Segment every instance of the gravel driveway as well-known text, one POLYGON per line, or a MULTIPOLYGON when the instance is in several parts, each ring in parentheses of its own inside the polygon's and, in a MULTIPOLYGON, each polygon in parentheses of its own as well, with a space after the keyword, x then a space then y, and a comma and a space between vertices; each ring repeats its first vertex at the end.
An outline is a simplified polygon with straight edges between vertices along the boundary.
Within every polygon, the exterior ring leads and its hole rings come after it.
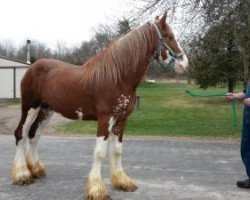
MULTIPOLYGON (((210 140, 186 138, 162 138, 156 137, 148 138, 142 137, 134 138, 129 138, 125 136, 124 145, 124 158, 123 156, 124 167, 129 175, 135 178, 139 186, 138 190, 132 193, 126 193, 117 191, 112 189, 109 180, 109 163, 107 158, 103 167, 103 178, 110 195, 113 200, 222 200, 246 200, 250 199, 250 190, 238 189, 234 183, 239 179, 246 178, 244 170, 240 159, 239 148, 239 140, 232 140, 228 141, 222 140, 210 140)), ((84 195, 84 185, 90 170, 95 142, 95 136, 73 137, 64 137, 46 136, 42 137, 40 145, 40 155, 47 169, 47 177, 36 181, 34 184, 23 187, 12 185, 11 178, 11 168, 15 147, 14 137, 11 135, 2 135, 13 133, 13 130, 16 126, 20 114, 18 106, 9 106, 7 107, 0 107, 0 194, 0 200, 82 200, 84 195)), ((53 131, 55 126, 66 121, 65 119, 57 115, 55 115, 47 132, 53 131)))

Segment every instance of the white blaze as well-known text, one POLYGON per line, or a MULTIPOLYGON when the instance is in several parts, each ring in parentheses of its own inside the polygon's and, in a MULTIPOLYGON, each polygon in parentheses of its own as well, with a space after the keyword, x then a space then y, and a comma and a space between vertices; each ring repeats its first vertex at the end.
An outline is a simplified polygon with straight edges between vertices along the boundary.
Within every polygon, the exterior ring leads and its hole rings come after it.
POLYGON ((184 51, 183 52, 183 48, 180 46, 179 42, 177 42, 178 46, 184 54, 183 57, 183 59, 176 59, 175 68, 175 72, 178 73, 182 73, 186 71, 187 71, 188 64, 188 62, 189 64, 188 59, 184 51))

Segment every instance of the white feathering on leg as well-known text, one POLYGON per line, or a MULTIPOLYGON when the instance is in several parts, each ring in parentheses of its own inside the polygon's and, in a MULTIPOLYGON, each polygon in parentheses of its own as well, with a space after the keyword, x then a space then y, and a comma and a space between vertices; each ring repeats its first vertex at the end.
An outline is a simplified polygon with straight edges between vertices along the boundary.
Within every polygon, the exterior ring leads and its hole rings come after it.
POLYGON ((20 184, 30 183, 32 179, 31 174, 27 166, 26 160, 25 157, 25 147, 28 134, 28 132, 32 124, 35 120, 35 118, 36 118, 40 108, 36 108, 38 109, 30 109, 28 112, 27 118, 22 128, 22 138, 18 143, 16 147, 16 151, 12 169, 12 175, 13 183, 20 184))
POLYGON ((106 199, 107 195, 108 196, 104 185, 101 178, 101 171, 102 163, 105 157, 106 157, 107 147, 107 139, 106 141, 104 136, 102 137, 97 137, 96 142, 96 146, 94 151, 93 160, 94 160, 93 163, 89 176, 86 187, 86 198, 90 200, 95 199, 106 199))
POLYGON ((48 112, 45 119, 38 124, 38 127, 34 136, 34 138, 30 139, 28 139, 26 151, 26 161, 29 168, 34 178, 44 177, 45 175, 45 168, 41 161, 39 161, 39 157, 37 148, 38 144, 38 142, 45 127, 48 123, 52 116, 54 112, 52 111, 48 111, 48 112))

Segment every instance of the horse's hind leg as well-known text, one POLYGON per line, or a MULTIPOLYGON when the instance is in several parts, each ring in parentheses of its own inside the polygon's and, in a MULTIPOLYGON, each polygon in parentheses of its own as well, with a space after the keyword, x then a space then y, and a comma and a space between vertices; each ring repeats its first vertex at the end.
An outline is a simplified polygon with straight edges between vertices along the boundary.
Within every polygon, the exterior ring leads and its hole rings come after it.
POLYGON ((28 138, 26 150, 26 159, 27 165, 30 171, 33 178, 41 178, 46 176, 44 164, 39 160, 39 157, 37 149, 38 142, 44 129, 44 128, 48 123, 52 116, 54 112, 53 111, 49 109, 47 105, 42 105, 37 116, 35 120, 31 126, 28 134, 28 138))
POLYGON ((40 108, 38 107, 34 109, 35 108, 27 108, 26 106, 22 105, 22 113, 20 121, 18 126, 16 130, 15 129, 16 147, 16 151, 13 163, 12 172, 12 179, 14 184, 16 184, 20 185, 32 183, 33 181, 31 174, 27 166, 27 165, 25 157, 25 146, 29 130, 31 125, 34 121, 37 116, 38 113, 40 108))

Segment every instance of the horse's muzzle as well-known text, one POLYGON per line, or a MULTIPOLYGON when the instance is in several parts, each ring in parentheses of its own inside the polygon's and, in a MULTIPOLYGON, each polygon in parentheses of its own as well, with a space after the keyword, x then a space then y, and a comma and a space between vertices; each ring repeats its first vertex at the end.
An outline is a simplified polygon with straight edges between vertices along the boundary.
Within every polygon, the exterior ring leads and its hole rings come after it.
POLYGON ((184 54, 180 55, 178 55, 176 59, 177 63, 182 69, 186 74, 188 71, 188 59, 186 55, 184 54))

